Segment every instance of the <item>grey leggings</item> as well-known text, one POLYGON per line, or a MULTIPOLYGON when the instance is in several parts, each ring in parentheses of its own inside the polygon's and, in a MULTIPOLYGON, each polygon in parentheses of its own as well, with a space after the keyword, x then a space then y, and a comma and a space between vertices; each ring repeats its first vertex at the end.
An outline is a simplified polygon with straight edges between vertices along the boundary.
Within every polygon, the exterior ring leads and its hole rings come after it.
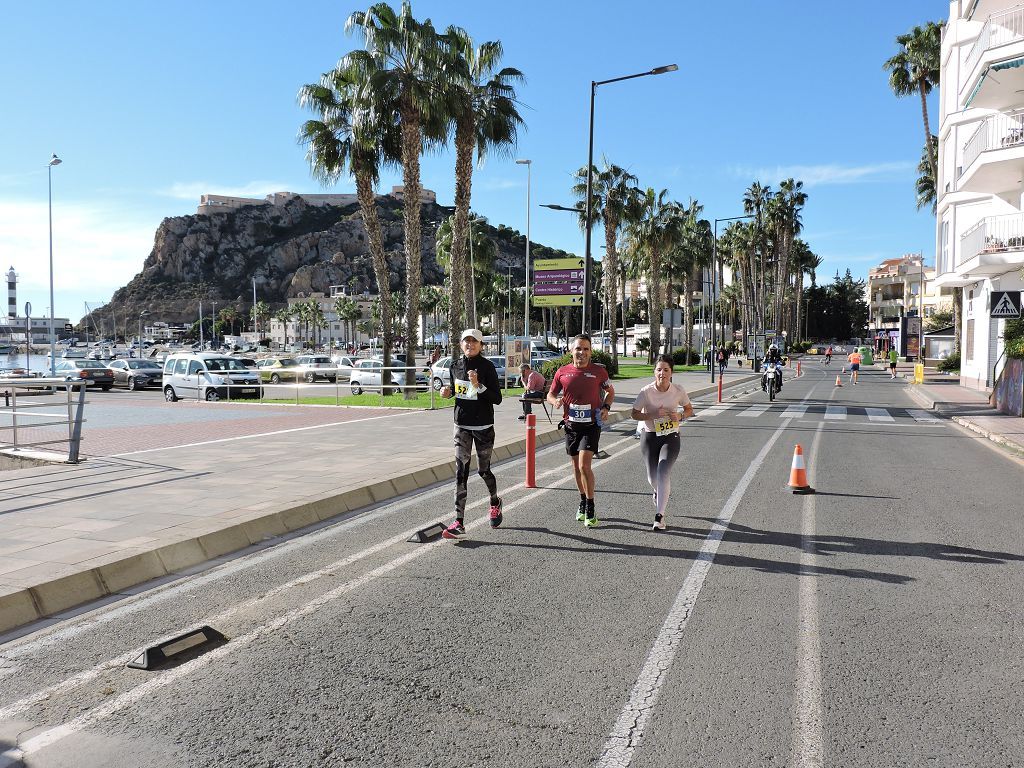
POLYGON ((493 426, 483 430, 465 430, 455 426, 454 436, 456 469, 455 517, 463 519, 467 496, 467 489, 473 445, 475 441, 478 464, 478 473, 487 486, 492 504, 498 502, 496 480, 490 469, 490 465, 495 436, 495 432, 493 426))
POLYGON ((680 450, 680 437, 678 433, 660 436, 646 430, 641 433, 641 451, 644 458, 648 481, 655 492, 656 496, 657 513, 664 515, 669 498, 671 483, 671 470, 678 457, 680 450))

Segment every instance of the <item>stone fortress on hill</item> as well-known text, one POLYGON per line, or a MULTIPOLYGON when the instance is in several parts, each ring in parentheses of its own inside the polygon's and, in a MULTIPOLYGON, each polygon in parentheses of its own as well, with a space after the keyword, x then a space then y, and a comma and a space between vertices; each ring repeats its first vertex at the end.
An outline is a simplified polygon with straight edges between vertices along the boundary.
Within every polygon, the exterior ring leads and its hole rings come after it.
MULTIPOLYGON (((253 198, 208 194, 202 194, 196 214, 202 215, 222 213, 248 206, 282 206, 297 197, 313 207, 332 206, 344 207, 358 203, 357 194, 304 194, 284 191, 271 193, 262 198, 253 198)), ((421 203, 436 204, 436 193, 427 189, 421 189, 421 203)), ((398 201, 403 199, 404 191, 402 186, 393 186, 390 196, 398 201)), ((378 198, 384 197, 378 194, 378 198)))

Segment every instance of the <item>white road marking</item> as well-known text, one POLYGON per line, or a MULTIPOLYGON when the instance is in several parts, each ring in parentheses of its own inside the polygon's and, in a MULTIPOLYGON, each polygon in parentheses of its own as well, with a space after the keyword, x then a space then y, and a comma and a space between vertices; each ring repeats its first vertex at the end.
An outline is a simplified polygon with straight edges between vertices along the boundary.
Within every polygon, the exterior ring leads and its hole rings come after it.
POLYGON ((737 415, 742 417, 757 418, 768 410, 770 406, 765 404, 759 404, 750 406, 737 415))
POLYGON ((879 408, 864 408, 870 422, 894 422, 895 420, 890 414, 887 409, 879 408))
MULTIPOLYGON (((628 768, 642 740, 646 726, 656 704, 659 692, 667 677, 690 616, 716 554, 721 540, 747 488, 777 440, 790 425, 790 420, 786 420, 771 436, 750 464, 712 526, 655 640, 629 698, 604 745, 602 753, 596 764, 600 768, 628 768)), ((803 400, 809 400, 815 388, 803 400)))
POLYGON ((824 414, 824 419, 829 420, 847 420, 847 408, 840 406, 827 406, 825 416, 824 414))
POLYGON ((796 404, 790 406, 780 414, 780 418, 800 418, 808 411, 809 406, 805 404, 796 404))
MULTIPOLYGON (((241 436, 203 441, 165 447, 148 449, 111 455, 105 458, 116 458, 139 455, 152 452, 176 450, 198 446, 261 438, 278 435, 352 424, 362 422, 382 419, 399 417, 407 414, 404 412, 398 412, 372 417, 368 417, 341 422, 337 422, 294 428, 241 436)), ((415 412, 410 410, 409 413, 415 412)))
POLYGON ((698 416, 715 416, 733 407, 734 403, 724 403, 712 405, 699 411, 698 416))
POLYGON ((932 423, 941 424, 943 421, 926 411, 915 409, 907 409, 907 413, 916 421, 922 423, 932 423))
MULTIPOLYGON (((822 662, 818 597, 818 580, 813 570, 817 563, 813 541, 816 531, 816 495, 804 495, 801 534, 800 572, 798 578, 798 639, 794 714, 793 747, 796 768, 823 768, 822 686, 821 671, 822 662)), ((811 462, 808 472, 808 481, 813 487, 816 475, 814 469, 824 425, 823 420, 818 426, 809 454, 811 462)))
MULTIPOLYGON (((439 546, 450 546, 449 542, 437 541, 413 550, 345 583, 305 604, 221 646, 178 667, 169 670, 61 725, 42 731, 22 744, 0 753, 0 768, 12 768, 29 756, 134 704, 149 694, 183 678, 213 662, 318 610, 323 606, 406 564, 439 546)), ((504 510, 509 511, 529 503, 553 488, 541 488, 506 505, 504 510)), ((627 449, 612 455, 603 461, 613 461, 631 454, 629 448, 635 445, 632 436, 612 443, 609 447, 625 445, 627 449)), ((466 526, 468 530, 477 528, 488 522, 487 518, 481 518, 466 526)), ((556 484, 567 483, 573 479, 570 473, 556 484)), ((546 473, 567 472, 564 465, 546 473)))

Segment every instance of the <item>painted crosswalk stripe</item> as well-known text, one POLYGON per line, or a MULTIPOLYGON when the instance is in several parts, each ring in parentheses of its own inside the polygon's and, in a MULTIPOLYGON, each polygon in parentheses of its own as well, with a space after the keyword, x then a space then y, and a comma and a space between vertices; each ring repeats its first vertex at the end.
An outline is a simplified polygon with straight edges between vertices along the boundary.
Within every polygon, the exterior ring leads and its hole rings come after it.
POLYGON ((824 414, 824 419, 829 420, 847 420, 847 408, 840 406, 827 406, 825 416, 824 414))
POLYGON ((941 423, 941 420, 924 410, 908 409, 907 412, 915 421, 926 423, 941 423))
POLYGON ((740 413, 738 415, 742 417, 756 418, 768 410, 769 406, 764 404, 751 406, 740 413))
POLYGON ((780 414, 780 418, 801 418, 808 410, 808 405, 790 405, 785 411, 780 414))
POLYGON ((716 404, 700 410, 698 415, 703 416, 715 416, 731 408, 735 404, 731 403, 725 403, 723 404, 716 404))
POLYGON ((865 408, 865 411, 870 421, 881 422, 895 422, 894 418, 889 414, 888 410, 880 408, 865 408))

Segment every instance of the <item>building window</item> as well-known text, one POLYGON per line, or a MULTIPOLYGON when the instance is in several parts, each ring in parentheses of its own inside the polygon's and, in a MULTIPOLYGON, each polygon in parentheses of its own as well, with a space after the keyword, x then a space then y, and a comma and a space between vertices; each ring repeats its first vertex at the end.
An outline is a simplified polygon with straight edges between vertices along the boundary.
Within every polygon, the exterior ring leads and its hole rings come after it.
POLYGON ((965 356, 968 361, 973 360, 974 356, 974 333, 975 321, 971 319, 966 322, 965 356))
POLYGON ((941 247, 941 257, 940 255, 941 266, 937 271, 939 274, 952 271, 949 255, 949 221, 943 221, 941 227, 941 233, 940 237, 941 247))

